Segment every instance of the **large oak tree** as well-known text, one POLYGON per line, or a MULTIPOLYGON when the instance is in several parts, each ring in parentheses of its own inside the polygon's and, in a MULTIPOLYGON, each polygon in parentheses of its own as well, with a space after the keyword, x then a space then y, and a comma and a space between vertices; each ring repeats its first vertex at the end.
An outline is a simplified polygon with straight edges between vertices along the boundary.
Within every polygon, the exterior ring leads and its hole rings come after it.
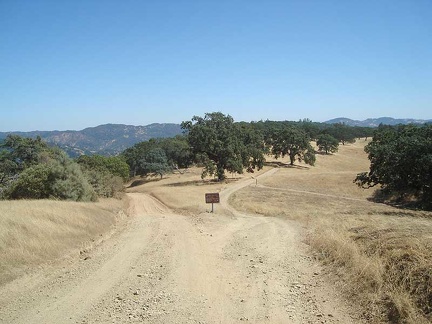
POLYGON ((318 136, 317 141, 318 151, 323 152, 325 152, 325 154, 334 153, 338 151, 339 141, 335 138, 332 136, 328 134, 322 134, 318 136))
POLYGON ((370 161, 370 171, 358 174, 354 181, 361 187, 367 188, 379 185, 386 191, 397 192, 402 196, 406 193, 413 193, 417 195, 428 208, 432 207, 432 125, 426 125, 421 127, 410 125, 406 126, 391 127, 389 126, 380 126, 376 132, 372 140, 365 148, 370 161))
POLYGON ((189 144, 197 162, 204 163, 203 177, 207 175, 216 175, 219 181, 225 179, 225 171, 242 174, 244 168, 261 168, 264 160, 263 151, 259 149, 260 145, 263 146, 263 142, 258 133, 252 134, 250 129, 234 123, 233 118, 220 112, 215 112, 211 113, 206 113, 204 117, 194 116, 191 121, 186 121, 182 123, 182 127, 188 135, 189 144))
POLYGON ((273 133, 270 144, 271 146, 271 151, 275 158, 289 156, 290 160, 290 165, 293 165, 296 160, 300 162, 303 161, 307 164, 314 165, 316 160, 315 156, 315 152, 313 148, 310 143, 310 140, 307 134, 302 130, 297 127, 293 126, 287 126, 273 133))

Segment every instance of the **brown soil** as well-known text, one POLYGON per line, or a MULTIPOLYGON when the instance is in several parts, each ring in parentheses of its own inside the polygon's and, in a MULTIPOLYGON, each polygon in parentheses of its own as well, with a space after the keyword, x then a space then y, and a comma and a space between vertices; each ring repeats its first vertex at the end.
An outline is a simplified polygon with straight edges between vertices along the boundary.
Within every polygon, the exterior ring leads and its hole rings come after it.
POLYGON ((130 189, 129 221, 126 227, 92 250, 77 262, 60 263, 11 282, 0 288, 0 323, 124 323, 129 322, 152 323, 239 323, 247 321, 254 323, 359 323, 358 319, 322 274, 322 267, 311 258, 304 242, 305 229, 293 220, 238 212, 228 204, 228 197, 242 188, 255 186, 275 176, 276 169, 267 169, 252 179, 250 175, 223 183, 199 185, 197 181, 198 171, 192 170, 187 174, 147 183, 130 189), (204 192, 221 192, 221 203, 215 206, 215 213, 209 213, 210 207, 204 204, 204 192), (192 181, 185 187, 178 183, 192 181))

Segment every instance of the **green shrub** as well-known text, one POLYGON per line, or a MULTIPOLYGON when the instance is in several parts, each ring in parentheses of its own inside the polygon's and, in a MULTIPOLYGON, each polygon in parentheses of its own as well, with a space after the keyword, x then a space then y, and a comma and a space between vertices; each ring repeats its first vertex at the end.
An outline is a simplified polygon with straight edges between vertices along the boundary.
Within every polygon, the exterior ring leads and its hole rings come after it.
POLYGON ((123 184, 129 177, 129 172, 130 172, 128 164, 120 157, 106 157, 98 155, 92 156, 82 156, 77 159, 77 161, 83 171, 83 173, 95 192, 100 197, 114 197, 124 189, 123 184))
MULTIPOLYGON (((97 200, 97 196, 91 185, 89 183, 79 166, 76 163, 69 159, 65 164, 59 163, 57 166, 57 175, 53 184, 53 196, 60 199, 80 201, 93 201, 97 200)), ((55 162, 53 166, 55 167, 55 162)))
POLYGON ((124 181, 128 181, 129 177, 130 170, 128 165, 123 158, 117 156, 111 157, 107 157, 99 155, 88 156, 84 155, 78 158, 77 161, 83 169, 88 170, 94 170, 103 173, 109 173, 115 176, 121 177, 124 181))
POLYGON ((45 164, 41 164, 30 167, 26 169, 20 174, 18 178, 9 189, 5 192, 5 196, 14 199, 38 199, 49 198, 52 194, 52 188, 51 186, 53 178, 53 173, 49 166, 45 164))
POLYGON ((39 199, 50 198, 79 201, 93 201, 97 199, 96 194, 84 176, 79 166, 62 151, 57 149, 54 149, 41 156, 40 163, 27 168, 19 174, 17 178, 5 192, 4 197, 8 199, 39 199))
POLYGON ((107 172, 101 172, 94 170, 84 170, 83 172, 85 176, 95 192, 99 197, 115 197, 119 192, 123 191, 124 187, 122 178, 118 176, 114 176, 107 172))

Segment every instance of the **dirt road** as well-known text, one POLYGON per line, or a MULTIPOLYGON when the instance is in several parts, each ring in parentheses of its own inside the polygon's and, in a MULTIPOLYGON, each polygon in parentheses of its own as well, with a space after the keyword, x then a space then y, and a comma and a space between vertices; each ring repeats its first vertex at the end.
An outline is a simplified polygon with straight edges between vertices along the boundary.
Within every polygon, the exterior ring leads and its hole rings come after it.
MULTIPOLYGON (((216 214, 207 213, 193 216, 178 215, 151 196, 140 193, 130 193, 132 215, 126 228, 93 250, 80 261, 61 268, 41 271, 38 276, 17 280, 0 289, 0 323, 125 323, 129 322, 154 323, 350 323, 356 322, 339 300, 335 292, 324 282, 320 267, 308 256, 303 241, 304 232, 296 223, 284 219, 240 214, 228 206, 228 198, 231 193, 247 185, 255 185, 255 179, 250 179, 227 187, 221 194, 221 204, 216 206, 216 214)), ((271 176, 273 170, 262 176, 271 176)))

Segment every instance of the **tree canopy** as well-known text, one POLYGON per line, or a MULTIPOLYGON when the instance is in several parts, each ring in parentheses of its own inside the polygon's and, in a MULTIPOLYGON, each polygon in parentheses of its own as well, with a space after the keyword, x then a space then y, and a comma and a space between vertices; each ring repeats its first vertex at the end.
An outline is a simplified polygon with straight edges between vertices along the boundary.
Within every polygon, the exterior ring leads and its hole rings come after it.
POLYGON ((317 141, 318 151, 323 152, 325 152, 325 154, 334 153, 338 151, 339 141, 335 138, 332 136, 328 134, 322 134, 318 136, 317 141))
POLYGON ((83 167, 90 170, 94 170, 103 173, 108 173, 114 176, 120 176, 125 182, 129 177, 130 172, 128 164, 121 157, 117 156, 112 156, 108 157, 99 155, 93 155, 89 156, 87 155, 83 155, 77 158, 77 162, 83 167))
POLYGON ((49 146, 39 138, 34 139, 11 135, 0 144, 0 199, 42 199, 49 198, 80 201, 95 201, 97 196, 110 197, 123 188, 123 180, 120 176, 128 178, 128 166, 121 159, 114 157, 83 157, 79 159, 80 164, 73 160, 61 149, 49 146))
POLYGON ((410 125, 397 127, 383 126, 379 127, 375 133, 372 140, 365 148, 370 161, 370 171, 358 174, 354 181, 360 186, 366 188, 381 185, 384 190, 397 192, 402 195, 408 192, 414 192, 421 200, 426 205, 431 206, 432 202, 432 125, 426 125, 421 127, 410 125))
POLYGON ((134 146, 125 150, 121 155, 129 166, 133 176, 140 175, 146 175, 150 173, 154 173, 154 171, 149 171, 147 162, 142 162, 154 159, 158 155, 160 156, 159 163, 162 163, 159 169, 165 169, 164 173, 169 169, 188 168, 192 163, 192 156, 186 136, 177 136, 173 138, 163 138, 153 139, 135 144, 134 146), (151 157, 147 157, 150 153, 151 157), (163 154, 159 151, 162 150, 163 154))
POLYGON ((245 167, 250 170, 257 167, 261 169, 264 159, 263 153, 259 148, 263 141, 260 142, 260 133, 253 134, 247 127, 242 127, 235 124, 233 118, 229 115, 225 115, 219 112, 206 113, 204 117, 194 116, 191 121, 184 121, 181 125, 188 135, 188 139, 191 150, 195 157, 195 161, 200 162, 204 165, 203 176, 210 175, 216 175, 219 181, 225 179, 225 171, 242 174, 245 167))
POLYGON ((304 161, 305 163, 314 166, 316 158, 314 150, 310 143, 310 139, 304 131, 296 127, 291 126, 287 126, 280 130, 273 133, 270 143, 271 145, 271 151, 275 158, 282 157, 288 155, 290 159, 290 163, 292 166, 297 159, 299 162, 304 161))
POLYGON ((346 125, 341 123, 335 123, 337 124, 332 124, 330 128, 325 129, 323 133, 329 134, 330 135, 335 138, 344 145, 347 143, 353 143, 358 135, 359 134, 358 129, 346 125))
POLYGON ((6 139, 1 145, 0 154, 0 172, 1 176, 0 191, 0 197, 8 199, 34 199, 49 198, 64 199, 80 201, 96 200, 96 194, 84 176, 79 166, 65 154, 66 153, 57 148, 50 148, 39 138, 33 139, 10 135, 6 139))
POLYGON ((101 197, 113 197, 123 190, 123 183, 129 179, 130 172, 128 164, 124 160, 124 159, 118 156, 112 156, 108 157, 99 155, 90 155, 92 156, 83 155, 76 159, 88 181, 92 186, 97 195, 101 197))
POLYGON ((153 148, 146 153, 139 162, 140 167, 142 171, 142 175, 154 174, 158 174, 162 178, 164 174, 171 170, 170 166, 169 166, 167 157, 164 150, 161 148, 153 148))
POLYGON ((4 186, 8 183, 26 168, 36 164, 39 162, 40 153, 48 150, 48 146, 38 137, 35 139, 29 138, 25 138, 15 135, 9 135, 0 145, 0 186, 4 186))
POLYGON ((193 162, 192 156, 188 142, 187 137, 179 135, 172 138, 167 138, 153 139, 155 146, 162 149, 166 155, 167 161, 171 168, 175 169, 180 168, 188 168, 193 162))

